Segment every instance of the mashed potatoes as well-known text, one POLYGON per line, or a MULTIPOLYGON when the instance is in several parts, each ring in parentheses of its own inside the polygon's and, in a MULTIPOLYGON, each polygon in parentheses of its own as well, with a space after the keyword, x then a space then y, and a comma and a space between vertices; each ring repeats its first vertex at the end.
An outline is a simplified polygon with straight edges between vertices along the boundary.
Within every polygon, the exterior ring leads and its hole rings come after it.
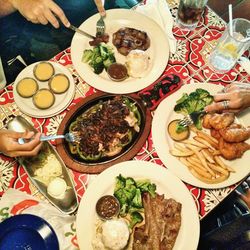
POLYGON ((147 70, 149 66, 149 62, 150 58, 149 57, 144 51, 140 50, 132 50, 128 55, 126 65, 128 69, 128 72, 129 76, 137 78, 141 78, 141 77, 145 76, 147 70))
POLYGON ((128 225, 124 219, 112 219, 104 222, 100 224, 97 228, 95 237, 92 243, 93 249, 97 250, 98 249, 102 250, 106 249, 111 250, 121 250, 125 248, 128 243, 130 233, 129 230, 128 225))

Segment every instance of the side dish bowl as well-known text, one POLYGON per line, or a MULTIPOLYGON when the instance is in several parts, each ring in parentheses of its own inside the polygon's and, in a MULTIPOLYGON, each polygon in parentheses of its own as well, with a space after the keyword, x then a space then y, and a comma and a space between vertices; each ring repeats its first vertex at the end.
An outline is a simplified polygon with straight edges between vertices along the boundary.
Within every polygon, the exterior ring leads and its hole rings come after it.
MULTIPOLYGON (((99 173, 116 163, 128 160, 134 157, 137 153, 142 147, 145 142, 150 130, 152 117, 149 110, 147 110, 138 96, 134 94, 129 95, 117 95, 123 98, 126 98, 130 102, 134 104, 140 115, 140 121, 139 132, 133 134, 131 141, 123 147, 121 151, 111 156, 105 156, 100 158, 94 159, 83 158, 76 154, 72 154, 68 143, 62 139, 56 140, 56 145, 59 155, 63 158, 65 163, 68 167, 80 172, 89 173, 99 173)), ((115 99, 118 96, 116 95, 99 92, 94 94, 85 98, 81 101, 76 104, 66 115, 62 121, 60 125, 58 130, 58 134, 64 134, 70 132, 70 125, 79 117, 87 111, 91 110, 94 106, 101 102, 104 103, 115 99)))

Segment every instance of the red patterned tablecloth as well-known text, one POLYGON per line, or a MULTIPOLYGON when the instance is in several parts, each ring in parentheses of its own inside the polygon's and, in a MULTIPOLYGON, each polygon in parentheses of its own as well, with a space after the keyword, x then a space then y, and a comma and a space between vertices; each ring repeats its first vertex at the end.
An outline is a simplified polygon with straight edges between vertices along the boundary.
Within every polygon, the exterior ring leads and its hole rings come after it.
MULTIPOLYGON (((224 85, 231 83, 233 81, 246 82, 250 82, 250 76, 237 64, 232 70, 225 74, 219 74, 212 71, 208 64, 208 58, 212 49, 225 28, 225 24, 211 9, 206 8, 203 18, 196 29, 193 31, 184 31, 175 26, 173 30, 175 36, 177 40, 177 48, 176 53, 171 55, 167 66, 163 75, 176 74, 181 77, 184 84, 204 82, 218 83, 224 85)), ((21 115, 33 124, 39 130, 48 135, 55 134, 60 123, 68 110, 69 110, 84 97, 90 95, 96 91, 93 87, 89 86, 77 73, 72 64, 70 52, 70 47, 55 56, 52 60, 61 64, 68 68, 73 76, 76 87, 76 91, 75 98, 65 111, 55 116, 45 119, 38 119, 29 117, 20 111, 14 101, 12 84, 0 92, 0 128, 4 127, 9 120, 14 116, 21 115)), ((0 155, 0 196, 2 196, 7 189, 12 187, 42 199, 44 198, 31 183, 23 168, 15 159, 0 155)), ((234 189, 236 185, 229 187, 220 189, 212 190, 201 189, 187 184, 187 187, 192 195, 197 207, 201 219, 205 216, 216 206, 234 189)), ((151 132, 144 146, 134 158, 136 160, 150 161, 158 164, 163 165, 156 152, 153 144, 151 132)), ((74 181, 79 200, 84 194, 93 176, 80 173, 70 170, 74 181)), ((168 0, 169 5, 172 15, 176 17, 178 5, 176 0, 168 0)), ((75 225, 72 225, 72 231, 65 236, 71 238, 72 244, 77 247, 75 239, 75 225)))

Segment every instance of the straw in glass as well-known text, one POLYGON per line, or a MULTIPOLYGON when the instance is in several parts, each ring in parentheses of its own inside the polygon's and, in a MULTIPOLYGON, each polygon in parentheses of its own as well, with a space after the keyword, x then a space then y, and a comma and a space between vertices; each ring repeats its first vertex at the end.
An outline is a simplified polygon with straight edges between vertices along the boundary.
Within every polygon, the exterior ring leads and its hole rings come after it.
POLYGON ((229 32, 232 37, 233 37, 233 29, 232 18, 233 20, 232 13, 232 4, 229 4, 228 9, 229 7, 229 32))

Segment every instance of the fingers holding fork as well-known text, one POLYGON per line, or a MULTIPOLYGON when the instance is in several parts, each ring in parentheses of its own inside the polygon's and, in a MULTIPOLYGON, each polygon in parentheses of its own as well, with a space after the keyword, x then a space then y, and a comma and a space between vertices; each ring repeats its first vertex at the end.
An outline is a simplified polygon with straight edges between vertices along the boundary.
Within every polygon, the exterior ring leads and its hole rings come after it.
POLYGON ((94 1, 99 12, 102 17, 103 17, 107 14, 106 13, 105 9, 103 5, 103 0, 94 0, 94 1))

